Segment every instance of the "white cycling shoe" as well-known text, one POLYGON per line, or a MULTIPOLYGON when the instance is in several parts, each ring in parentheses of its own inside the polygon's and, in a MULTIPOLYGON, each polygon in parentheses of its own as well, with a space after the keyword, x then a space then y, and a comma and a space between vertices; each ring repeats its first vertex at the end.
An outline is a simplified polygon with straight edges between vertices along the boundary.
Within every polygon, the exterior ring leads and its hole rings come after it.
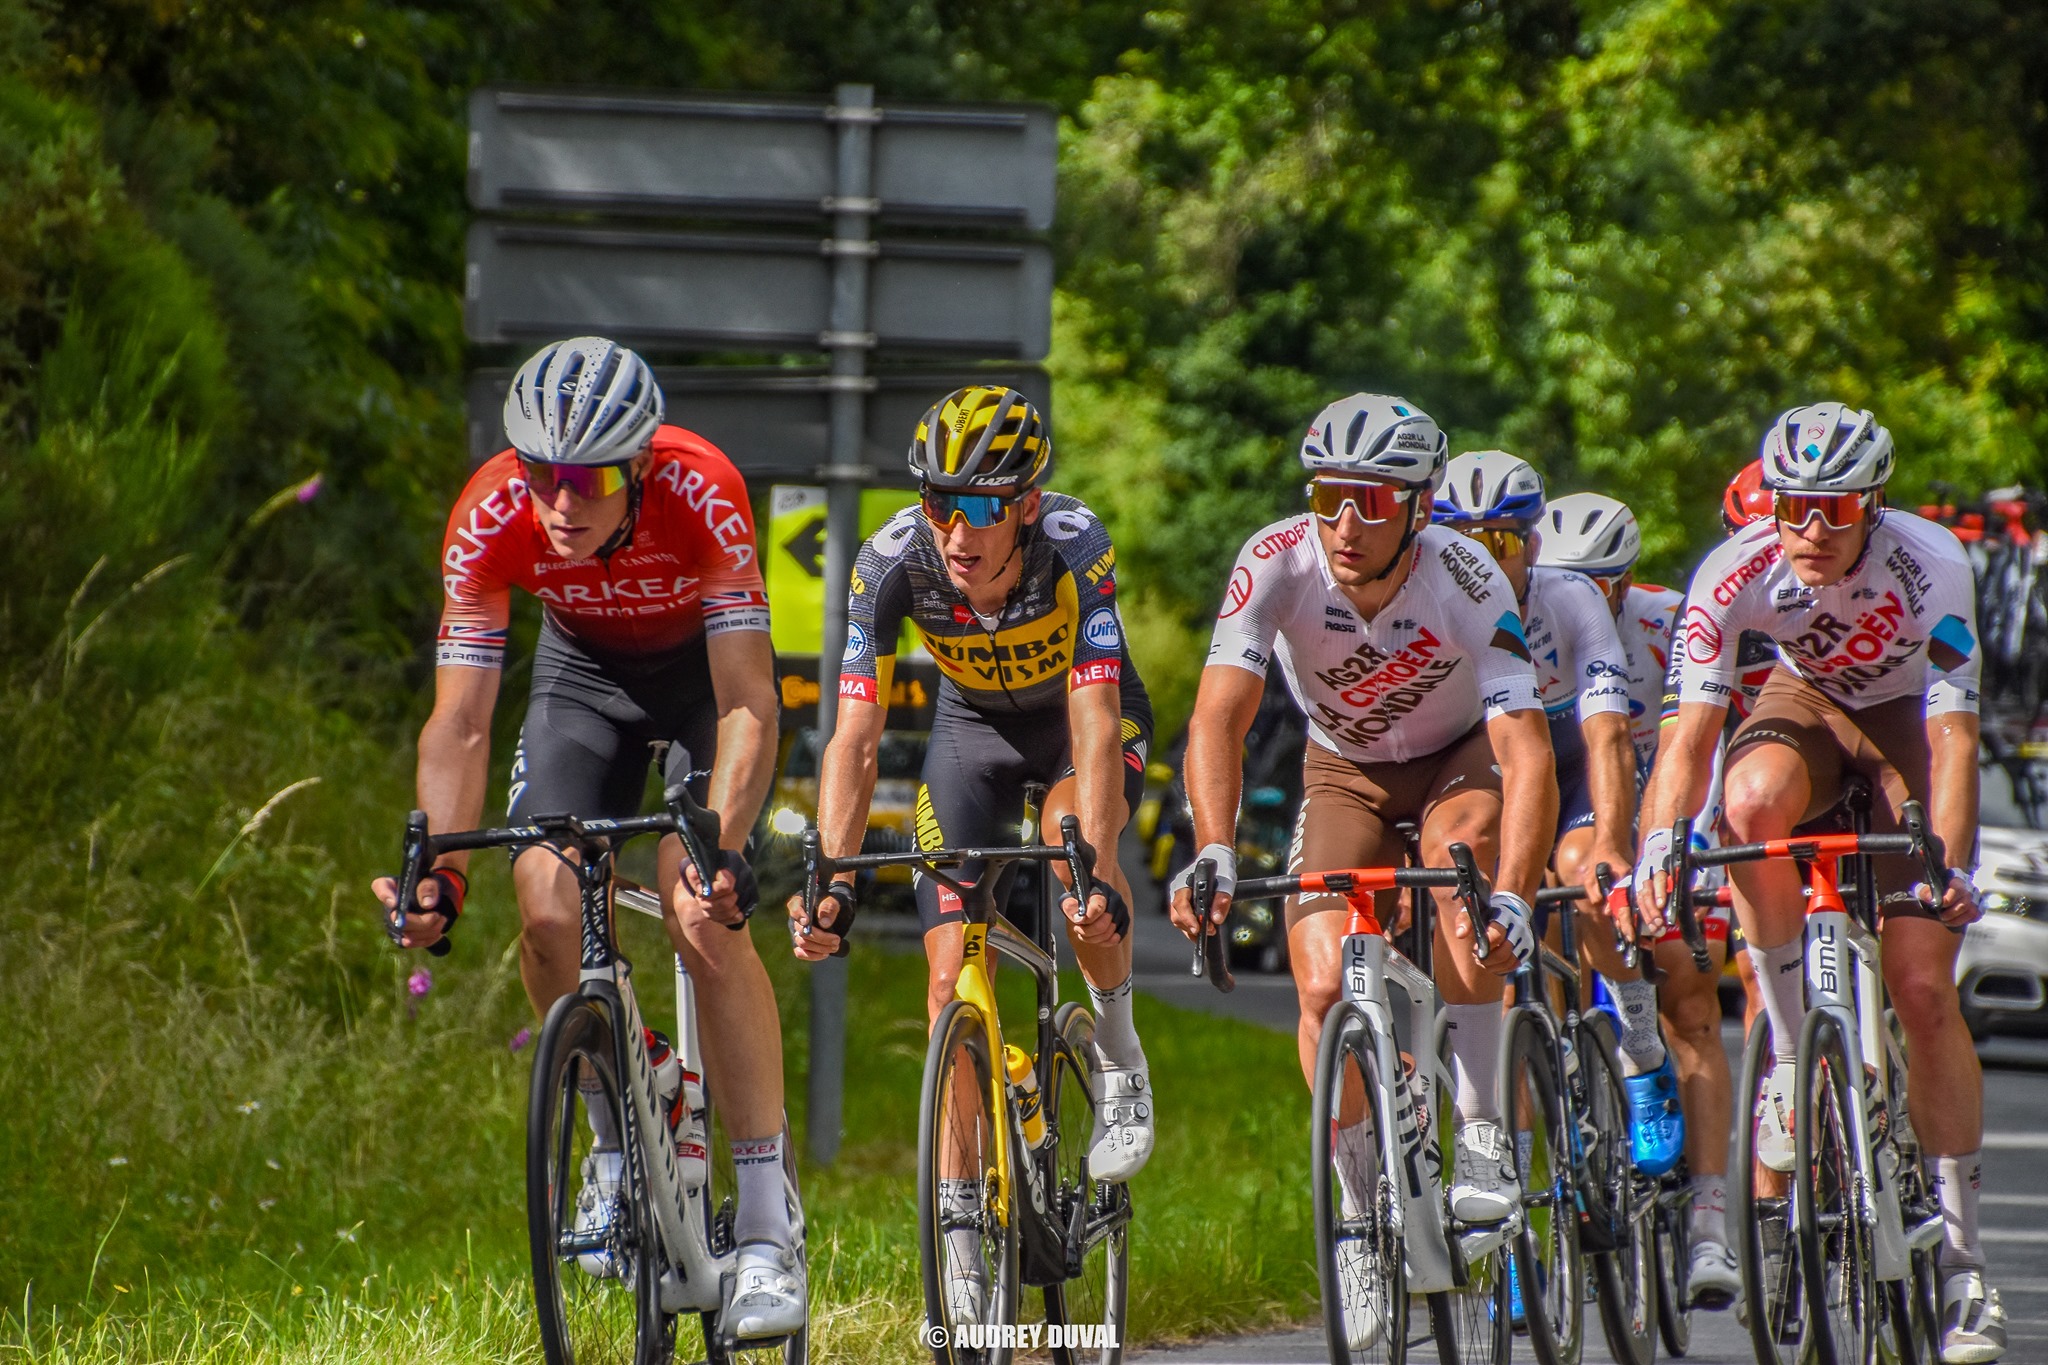
POLYGON ((1758 1096, 1755 1119, 1755 1147, 1757 1160, 1768 1169, 1781 1173, 1791 1172, 1795 1164, 1796 1152, 1793 1128, 1796 1082, 1796 1062, 1779 1060, 1775 1063, 1758 1096))
POLYGON ((1454 1178, 1450 1194, 1451 1213, 1463 1223, 1478 1225, 1497 1223, 1508 1219, 1521 1205, 1521 1189, 1512 1151, 1500 1123, 1490 1120, 1476 1120, 1460 1124, 1455 1135, 1454 1178))
POLYGON ((1709 1239, 1703 1239, 1692 1246, 1687 1283, 1689 1307, 1709 1311, 1721 1311, 1735 1303, 1741 1292, 1741 1280, 1737 1262, 1727 1246, 1709 1239))
POLYGON ((803 1264, 790 1249, 768 1242, 748 1242, 739 1247, 731 1301, 727 1311, 733 1337, 742 1341, 787 1337, 801 1330, 807 1321, 807 1288, 803 1264))
MULTIPOLYGON (((592 1237, 601 1237, 609 1231, 617 1206, 623 1171, 623 1155, 619 1150, 596 1149, 585 1156, 582 1165, 582 1183, 576 1198, 573 1232, 579 1241, 592 1237)), ((577 1259, 579 1267, 592 1277, 609 1278, 618 1274, 612 1254, 604 1249, 580 1253, 577 1259)))
POLYGON ((1941 1355, 1942 1365, 1986 1365, 2003 1357, 2007 1346, 2006 1316, 1996 1290, 1988 1287, 1980 1270, 1963 1269, 1947 1274, 1943 1281, 1941 1355))
POLYGON ((1099 1061, 1091 1076, 1097 1107, 1095 1128, 1088 1154, 1088 1170, 1094 1179, 1111 1182, 1127 1181, 1144 1167, 1154 1146, 1153 1099, 1148 1086, 1147 1068, 1141 1058, 1139 1066, 1125 1068, 1099 1061))

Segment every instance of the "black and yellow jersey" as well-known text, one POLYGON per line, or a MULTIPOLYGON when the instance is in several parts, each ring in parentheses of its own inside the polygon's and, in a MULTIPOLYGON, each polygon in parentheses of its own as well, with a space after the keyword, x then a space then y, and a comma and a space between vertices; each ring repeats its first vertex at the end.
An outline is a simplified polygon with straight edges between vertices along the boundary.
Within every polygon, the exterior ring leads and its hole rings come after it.
POLYGON ((863 545, 855 562, 839 695, 874 702, 887 697, 902 621, 910 619, 942 672, 943 682, 971 707, 982 712, 1030 712, 1061 705, 1069 689, 1098 684, 1138 686, 1116 604, 1115 553, 1106 529, 1085 505, 1071 496, 1048 492, 1041 497, 1038 521, 1023 531, 1021 573, 999 613, 983 622, 949 577, 920 506, 898 512, 863 545))

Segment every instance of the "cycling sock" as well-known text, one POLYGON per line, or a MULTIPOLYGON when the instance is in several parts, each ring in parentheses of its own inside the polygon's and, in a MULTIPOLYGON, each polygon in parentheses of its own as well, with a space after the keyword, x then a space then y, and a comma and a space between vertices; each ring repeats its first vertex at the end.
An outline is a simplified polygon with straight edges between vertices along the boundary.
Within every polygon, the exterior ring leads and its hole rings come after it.
POLYGON ((1378 1153, 1375 1135, 1370 1125, 1362 1119, 1359 1123, 1346 1127, 1334 1127, 1333 1154, 1335 1168, 1350 1204, 1346 1216, 1361 1217, 1369 1207, 1377 1177, 1378 1153))
POLYGON ((1691 1202, 1691 1241, 1694 1246, 1704 1241, 1712 1241, 1725 1247, 1728 1242, 1726 1223, 1726 1177, 1717 1175, 1694 1177, 1689 1186, 1691 1202))
POLYGON ((1121 984, 1104 989, 1088 983, 1088 991, 1095 1014, 1094 1043, 1100 1062, 1125 1069, 1141 1069, 1145 1064, 1143 1050, 1134 1025, 1132 993, 1133 978, 1127 975, 1121 984))
POLYGON ((588 1120, 599 1149, 618 1151, 621 1145, 617 1115, 608 1101, 602 1086, 594 1077, 577 1081, 588 1120))
POLYGON ((1641 979, 1618 980, 1602 976, 1617 1005, 1623 1029, 1619 1045, 1621 1068, 1625 1076, 1639 1075, 1654 1071, 1663 1064, 1667 1053, 1658 1026, 1657 990, 1655 984, 1641 979))
POLYGON ((1498 1065, 1504 1016, 1499 1002, 1476 1004, 1448 1004, 1444 1007, 1454 1080, 1454 1114, 1461 1124, 1483 1119, 1499 1122, 1498 1065))
MULTIPOLYGON (((947 1229, 945 1235, 950 1272, 954 1275, 968 1274, 983 1275, 980 1234, 974 1226, 955 1226, 947 1229)), ((937 1183, 942 1215, 963 1222, 980 1208, 980 1183, 970 1179, 942 1179, 937 1183)))
POLYGON ((1944 1275, 1963 1269, 1983 1270, 1985 1263, 1978 1232, 1978 1208, 1981 1177, 1981 1155, 1980 1151, 1954 1156, 1936 1156, 1931 1159, 1930 1169, 1944 1224, 1944 1243, 1939 1260, 1944 1275))
POLYGON ((791 1228, 784 1184, 782 1134, 729 1141, 737 1185, 737 1205, 734 1230, 734 1243, 764 1242, 787 1248, 791 1241, 791 1228))
POLYGON ((1752 943, 1746 948, 1770 1019, 1775 1060, 1781 1063, 1790 1063, 1796 1060, 1799 1033, 1806 1011, 1803 993, 1803 938, 1796 939, 1773 948, 1762 948, 1752 943))

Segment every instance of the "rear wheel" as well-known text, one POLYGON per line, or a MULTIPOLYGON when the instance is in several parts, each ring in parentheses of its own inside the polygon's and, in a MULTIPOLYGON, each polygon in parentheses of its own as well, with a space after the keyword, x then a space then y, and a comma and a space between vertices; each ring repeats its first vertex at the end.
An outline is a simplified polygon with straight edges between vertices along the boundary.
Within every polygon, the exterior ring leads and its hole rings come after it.
POLYGON ((1617 1365, 1651 1365, 1655 1354, 1658 1308, 1658 1279, 1654 1240, 1655 1187, 1635 1172, 1629 1144, 1629 1116, 1618 1057, 1607 1029, 1583 1021, 1576 1035, 1584 1108, 1575 1116, 1578 1142, 1583 1152, 1580 1200, 1586 1215, 1589 1242, 1611 1244, 1612 1249, 1589 1254, 1597 1280, 1599 1313, 1604 1335, 1617 1365))
MULTIPOLYGON (((1459 1288, 1427 1295, 1428 1314, 1441 1365, 1509 1365, 1513 1347, 1508 1284, 1510 1253, 1504 1245, 1465 1265, 1465 1283, 1459 1288)), ((1452 1172, 1456 1122, 1452 1090, 1447 1084, 1433 1086, 1436 1131, 1446 1177, 1437 1193, 1444 1206, 1444 1225, 1449 1230, 1448 1189, 1452 1172)), ((1449 1073, 1447 1016, 1439 1013, 1434 1023, 1433 1048, 1446 1077, 1449 1073)), ((1450 1249, 1454 1263, 1461 1255, 1456 1234, 1450 1236, 1450 1249)))
POLYGON ((1045 1316, 1051 1328, 1052 1354, 1057 1365, 1114 1365, 1122 1359, 1129 1286, 1129 1232, 1133 1209, 1127 1184, 1095 1181, 1086 1167, 1097 1108, 1088 1076, 1095 1022, 1076 1003, 1063 1005, 1056 1020, 1053 1061, 1045 1121, 1058 1138, 1053 1185, 1055 1220, 1064 1228, 1082 1227, 1079 1274, 1044 1290, 1045 1316))
POLYGON ((1690 1345, 1692 1312, 1689 1287, 1691 1199, 1682 1187, 1675 1190, 1659 1190, 1653 1221, 1652 1252, 1656 1271, 1657 1323, 1667 1354, 1676 1357, 1686 1356, 1690 1345))
POLYGON ((1398 1365, 1406 1358, 1409 1298, 1393 1207, 1399 1193, 1390 1173, 1381 1169, 1382 1136, 1393 1121, 1385 1110, 1371 1034, 1365 1016, 1348 1002, 1340 1002, 1326 1018, 1317 1063, 1311 1119, 1313 1208, 1326 1344, 1332 1362, 1381 1362, 1398 1365))
POLYGON ((1503 1102, 1522 1190, 1522 1227, 1511 1241, 1521 1304, 1532 1348, 1541 1365, 1578 1365, 1583 1337, 1584 1267, 1580 1252, 1577 1192, 1572 1157, 1575 1129, 1568 1115, 1550 1033, 1540 1012, 1530 1006, 1510 1011, 1503 1053, 1503 1102))
POLYGON ((1741 1080, 1735 1096, 1736 1126, 1731 1158, 1729 1216, 1732 1221, 1742 1283, 1742 1310, 1758 1365, 1801 1365, 1808 1350, 1809 1326, 1797 1251, 1789 1245, 1788 1177, 1762 1168, 1756 1162, 1756 1119, 1759 1101, 1775 1060, 1768 1016, 1760 1013, 1751 1027, 1745 1046, 1741 1080))
POLYGON ((919 1128, 918 1177, 919 1246, 928 1325, 946 1330, 926 1339, 937 1365, 1004 1365, 1010 1353, 1007 1347, 978 1348, 986 1327, 1015 1324, 1019 1273, 1013 1191, 1003 1188, 996 1160, 1005 1114, 996 1108, 991 1085, 995 1073, 981 1016, 971 1004, 955 1000, 946 1006, 932 1030, 923 1080, 919 1128))
POLYGON ((1796 1162, 1793 1174, 1798 1253, 1807 1301, 1813 1306, 1813 1343, 1820 1359, 1843 1365, 1864 1365, 1874 1359, 1877 1319, 1882 1310, 1877 1301, 1871 1229, 1861 1214, 1868 1173, 1850 1124, 1857 1095, 1837 1021, 1818 1009, 1808 1014, 1799 1058, 1794 1127, 1796 1162))

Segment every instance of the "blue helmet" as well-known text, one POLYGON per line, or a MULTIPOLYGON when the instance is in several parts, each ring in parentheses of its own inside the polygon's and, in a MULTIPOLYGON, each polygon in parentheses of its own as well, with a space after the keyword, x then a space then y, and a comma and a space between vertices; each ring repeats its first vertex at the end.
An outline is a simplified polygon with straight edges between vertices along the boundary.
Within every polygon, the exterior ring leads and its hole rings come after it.
POLYGON ((1434 504, 1433 519, 1436 523, 1457 526, 1502 519, 1533 525, 1543 514, 1546 501, 1543 479, 1528 462, 1502 451, 1463 452, 1450 461, 1434 504))

